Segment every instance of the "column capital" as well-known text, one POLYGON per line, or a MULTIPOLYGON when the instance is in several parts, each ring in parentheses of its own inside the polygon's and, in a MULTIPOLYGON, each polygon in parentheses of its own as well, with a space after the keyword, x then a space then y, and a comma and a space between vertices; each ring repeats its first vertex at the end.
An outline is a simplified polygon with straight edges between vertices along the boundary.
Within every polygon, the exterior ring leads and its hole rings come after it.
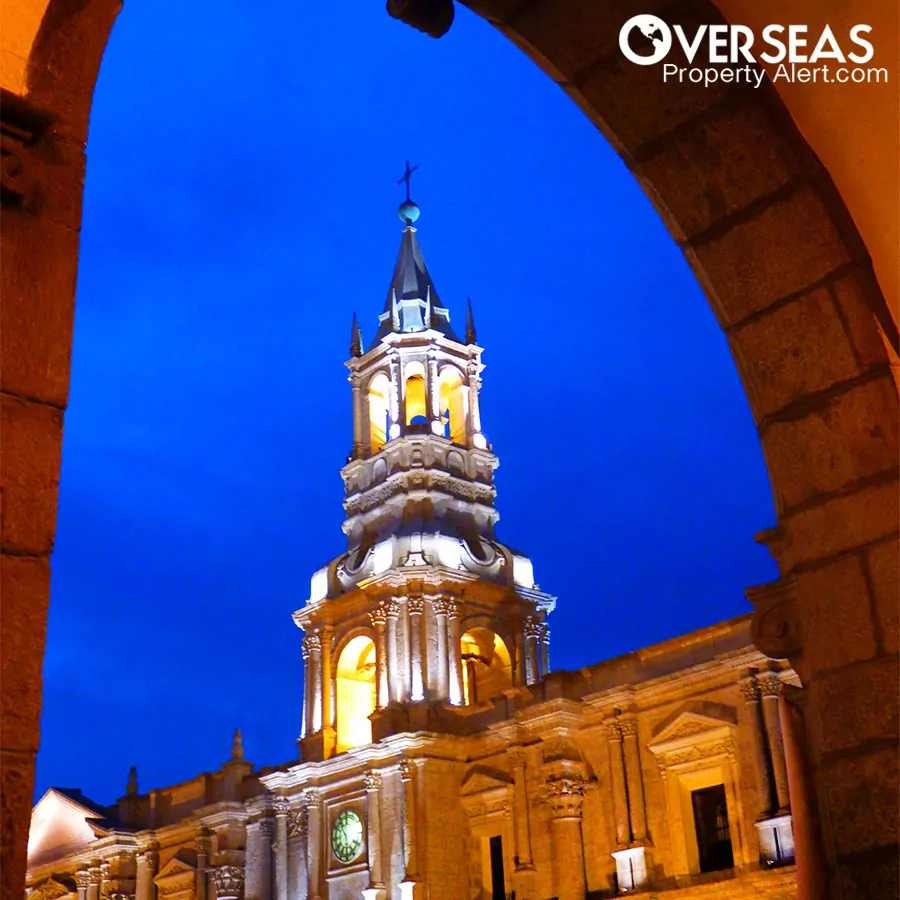
POLYGON ((86 869, 82 869, 77 871, 75 875, 76 885, 78 889, 87 889, 91 880, 89 870, 86 869))
POLYGON ((211 848, 211 837, 205 829, 196 835, 194 840, 195 846, 195 851, 199 854, 197 855, 204 854, 209 855, 211 848))
POLYGON ((373 627, 377 630, 384 627, 387 617, 387 613, 383 605, 380 605, 369 613, 369 620, 373 627))
POLYGON ((421 615, 424 611, 424 600, 420 597, 409 597, 407 600, 407 609, 410 615, 421 615))
POLYGON ((88 871, 91 884, 100 884, 102 880, 102 866, 91 866, 88 871))
POLYGON ((382 786, 382 778, 380 774, 372 770, 367 770, 364 776, 364 781, 366 792, 372 792, 379 791, 382 786))
POLYGON ((755 678, 751 675, 743 678, 738 682, 739 689, 746 703, 758 702, 761 697, 761 690, 755 678))
POLYGON ((264 840, 269 841, 274 837, 274 827, 271 819, 266 818, 264 819, 258 819, 254 822, 249 824, 256 827, 260 835, 264 840))
POLYGON ((776 697, 781 692, 782 684, 780 677, 777 673, 768 673, 757 678, 757 683, 763 698, 768 697, 776 697))
POLYGON ((541 623, 535 618, 531 616, 525 617, 523 627, 525 635, 529 637, 539 638, 541 633, 541 623))
POLYGON ((212 875, 216 888, 216 894, 217 900, 234 900, 239 897, 242 891, 244 882, 244 872, 242 868, 234 865, 222 865, 212 869, 212 875))
POLYGON ((519 768, 524 768, 525 764, 525 755, 524 751, 521 747, 515 746, 517 747, 512 747, 507 750, 507 758, 509 761, 510 767, 514 769, 519 768))
POLYGON ((395 597, 385 602, 383 605, 387 617, 394 619, 399 617, 401 610, 400 599, 395 597))
POLYGON ((445 616, 449 614, 450 601, 445 597, 438 596, 431 598, 432 607, 436 616, 445 616))
POLYGON ((288 800, 285 796, 279 795, 273 799, 273 806, 276 816, 287 816, 290 809, 290 804, 288 800))
POLYGON ((306 636, 304 639, 304 643, 309 653, 320 651, 321 649, 321 637, 317 632, 306 636))
POLYGON ((618 718, 617 722, 618 728, 623 738, 638 737, 638 725, 636 717, 630 716, 623 716, 618 718))
POLYGON ((554 818, 581 818, 584 792, 584 782, 575 779, 561 778, 547 783, 545 787, 545 795, 554 818))
POLYGON ((409 782, 414 779, 416 771, 416 765, 412 760, 406 759, 402 759, 399 764, 400 777, 402 782, 409 782))
POLYGON ((622 729, 618 718, 611 718, 603 721, 602 726, 608 741, 613 742, 620 742, 622 739, 622 729))

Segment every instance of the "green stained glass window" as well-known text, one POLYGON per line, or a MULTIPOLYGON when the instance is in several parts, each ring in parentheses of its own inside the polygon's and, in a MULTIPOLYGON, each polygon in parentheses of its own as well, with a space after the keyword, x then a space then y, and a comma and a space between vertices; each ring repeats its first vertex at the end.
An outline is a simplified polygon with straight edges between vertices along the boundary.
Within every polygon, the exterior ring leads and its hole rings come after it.
POLYGON ((332 848, 336 858, 343 863, 349 863, 358 857, 362 848, 363 838, 363 826, 360 817, 351 810, 345 810, 336 817, 332 830, 332 848))

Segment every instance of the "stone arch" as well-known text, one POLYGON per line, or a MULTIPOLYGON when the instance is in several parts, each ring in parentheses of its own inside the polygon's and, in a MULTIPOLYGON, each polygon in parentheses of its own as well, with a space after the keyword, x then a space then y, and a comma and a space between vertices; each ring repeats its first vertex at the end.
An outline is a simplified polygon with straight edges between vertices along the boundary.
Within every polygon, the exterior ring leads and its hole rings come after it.
POLYGON ((467 620, 463 627, 460 642, 460 649, 463 668, 463 696, 465 705, 472 705, 495 697, 514 685, 514 644, 507 639, 490 623, 475 625, 467 620))
POLYGON ((334 683, 336 747, 338 753, 348 749, 370 743, 372 739, 371 723, 368 717, 376 710, 375 636, 370 628, 358 627, 345 633, 337 643, 333 655, 331 676, 334 683))
MULTIPOLYGON (((519 3, 473 0, 468 5, 519 46, 559 84, 609 140, 638 179, 687 257, 728 338, 756 420, 773 487, 778 523, 764 538, 777 560, 783 578, 774 586, 754 591, 756 646, 773 656, 788 657, 808 690, 807 733, 826 828, 855 806, 854 787, 842 774, 854 752, 857 770, 877 762, 895 774, 896 719, 872 712, 867 704, 830 702, 837 697, 896 692, 897 390, 890 369, 898 332, 873 272, 869 254, 832 180, 805 141, 773 89, 662 84, 657 70, 627 64, 616 51, 618 26, 629 16, 646 10, 635 0, 609 6, 565 0, 535 0, 519 3)), ((24 854, 40 709, 40 677, 62 425, 68 383, 85 139, 94 83, 119 0, 50 0, 28 59, 25 117, 34 123, 40 137, 21 152, 35 170, 41 202, 38 217, 4 216, 3 328, 7 506, 3 542, 5 621, 31 623, 3 640, 7 665, 17 678, 4 680, 5 841, 16 847, 3 871, 3 893, 17 894, 24 879, 24 854), (33 265, 35 246, 53 265, 33 265)), ((897 841, 828 851, 834 876, 874 895, 890 893, 897 841)), ((668 22, 720 22, 716 7, 701 1, 668 6, 668 22)), ((875 811, 886 823, 871 833, 892 835, 894 811, 882 805, 875 811)), ((887 805, 891 791, 873 798, 887 805)), ((9 103, 3 117, 20 113, 9 103)))

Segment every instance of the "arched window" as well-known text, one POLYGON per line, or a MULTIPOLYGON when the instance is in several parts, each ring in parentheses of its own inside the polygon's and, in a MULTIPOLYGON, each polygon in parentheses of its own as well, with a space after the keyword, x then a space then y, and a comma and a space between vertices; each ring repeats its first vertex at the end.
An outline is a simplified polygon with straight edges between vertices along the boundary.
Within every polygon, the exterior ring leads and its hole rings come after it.
POLYGON ((414 361, 406 364, 404 372, 405 382, 406 425, 423 424, 427 422, 427 399, 425 383, 425 369, 422 363, 414 361))
POLYGON ((468 410, 468 391, 461 372, 453 366, 447 366, 440 372, 440 399, 441 419, 444 437, 449 437, 455 444, 466 445, 466 422, 468 410))
POLYGON ((390 381, 384 373, 379 373, 370 380, 367 394, 368 400, 369 422, 371 452, 376 453, 383 447, 387 440, 389 425, 389 415, 390 381))
POLYGON ((496 696, 512 686, 512 671, 510 654, 503 640, 489 628, 477 627, 469 630, 461 637, 461 653, 463 665, 463 677, 464 699, 467 706, 496 696))
POLYGON ((337 753, 372 742, 371 722, 368 717, 375 710, 376 696, 375 671, 375 645, 371 638, 360 635, 350 640, 342 650, 338 661, 336 677, 336 705, 337 753))

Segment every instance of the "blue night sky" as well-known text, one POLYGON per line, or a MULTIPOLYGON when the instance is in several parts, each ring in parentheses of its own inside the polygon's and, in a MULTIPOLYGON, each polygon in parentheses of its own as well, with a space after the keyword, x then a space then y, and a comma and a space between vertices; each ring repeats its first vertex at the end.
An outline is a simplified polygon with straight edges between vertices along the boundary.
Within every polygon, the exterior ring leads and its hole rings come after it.
POLYGON ((91 128, 69 410, 66 423, 47 650, 38 795, 51 785, 78 787, 107 804, 123 793, 129 766, 137 764, 142 791, 215 769, 228 758, 233 728, 242 727, 247 757, 262 767, 295 759, 301 716, 301 636, 289 615, 307 599, 311 572, 343 549, 340 468, 351 445, 350 393, 344 367, 354 309, 371 339, 400 243, 398 179, 407 158, 421 167, 412 181, 422 248, 442 299, 459 324, 470 295, 485 356, 482 424, 498 455, 499 539, 532 555, 539 585, 560 598, 551 622, 553 666, 577 668, 750 610, 742 590, 777 576, 753 534, 775 523, 771 495, 754 424, 724 337, 681 254, 622 162, 566 96, 505 38, 460 6, 451 33, 436 42, 390 19, 378 1, 325 4, 200 0, 177 9, 154 0, 132 0, 119 17, 100 73, 91 128))

